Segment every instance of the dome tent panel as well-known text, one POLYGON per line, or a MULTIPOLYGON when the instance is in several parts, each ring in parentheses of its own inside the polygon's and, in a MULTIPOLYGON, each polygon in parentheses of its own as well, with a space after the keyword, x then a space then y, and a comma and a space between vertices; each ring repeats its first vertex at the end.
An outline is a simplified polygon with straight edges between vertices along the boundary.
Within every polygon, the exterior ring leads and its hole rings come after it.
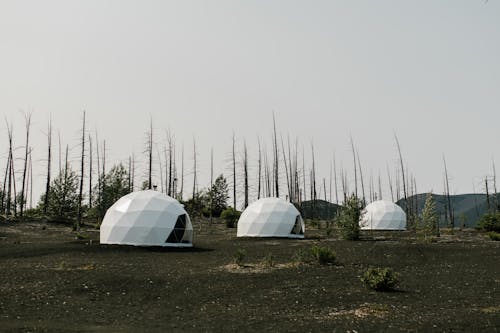
POLYGON ((108 209, 101 225, 100 239, 102 244, 118 244, 142 246, 161 246, 192 247, 193 231, 191 221, 187 213, 178 201, 162 193, 151 190, 145 191, 139 191, 128 194, 121 198, 108 209), (168 238, 175 229, 178 236, 183 229, 181 240, 174 242, 167 242, 168 238), (183 223, 176 228, 176 224, 180 216, 182 216, 183 223))
POLYGON ((398 205, 389 201, 380 200, 370 203, 363 211, 359 222, 361 230, 406 230, 406 214, 398 205))
POLYGON ((291 203, 279 198, 264 198, 258 200, 247 207, 241 215, 237 225, 237 237, 277 237, 300 238, 304 238, 304 233, 305 227, 299 212, 291 203), (297 220, 299 221, 300 227, 296 228, 297 220))

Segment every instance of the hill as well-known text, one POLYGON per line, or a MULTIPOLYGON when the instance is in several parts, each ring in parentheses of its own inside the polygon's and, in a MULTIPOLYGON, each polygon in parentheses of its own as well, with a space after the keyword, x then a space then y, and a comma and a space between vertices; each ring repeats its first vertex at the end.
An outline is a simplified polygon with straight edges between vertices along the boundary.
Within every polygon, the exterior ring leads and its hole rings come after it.
MULTIPOLYGON (((488 204, 486 194, 461 194, 459 195, 451 195, 450 198, 452 208, 455 218, 455 226, 473 227, 481 217, 488 211, 488 204)), ((446 225, 447 200, 445 195, 433 194, 436 204, 437 211, 440 216, 440 222, 442 225, 446 225)), ((414 205, 418 207, 418 214, 421 214, 424 206, 427 193, 423 193, 408 198, 408 202, 414 202, 414 205)), ((492 209, 500 203, 500 193, 495 196, 490 194, 490 207, 492 209)), ((404 209, 406 208, 406 203, 403 198, 396 203, 404 209)))

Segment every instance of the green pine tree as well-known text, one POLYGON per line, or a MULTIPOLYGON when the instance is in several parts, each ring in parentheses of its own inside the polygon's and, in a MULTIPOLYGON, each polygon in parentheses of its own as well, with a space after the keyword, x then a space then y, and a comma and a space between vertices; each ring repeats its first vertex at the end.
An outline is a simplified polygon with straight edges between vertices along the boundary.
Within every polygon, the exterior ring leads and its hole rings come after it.
POLYGON ((439 227, 438 225, 439 221, 439 217, 437 213, 436 204, 434 199, 432 193, 428 193, 426 199, 422 214, 422 222, 423 230, 425 237, 433 235, 439 237, 439 227))

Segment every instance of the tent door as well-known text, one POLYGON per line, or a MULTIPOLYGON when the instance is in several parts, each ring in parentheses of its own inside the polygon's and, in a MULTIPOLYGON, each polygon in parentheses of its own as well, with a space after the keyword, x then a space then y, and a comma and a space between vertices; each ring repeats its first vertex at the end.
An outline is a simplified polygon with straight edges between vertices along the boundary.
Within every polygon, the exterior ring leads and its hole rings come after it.
POLYGON ((184 236, 186 225, 186 214, 181 214, 178 218, 174 227, 174 228, 168 237, 165 242, 168 243, 181 243, 184 236))
POLYGON ((300 235, 304 234, 303 233, 302 225, 299 214, 297 215, 294 226, 293 227, 291 231, 291 234, 300 235))

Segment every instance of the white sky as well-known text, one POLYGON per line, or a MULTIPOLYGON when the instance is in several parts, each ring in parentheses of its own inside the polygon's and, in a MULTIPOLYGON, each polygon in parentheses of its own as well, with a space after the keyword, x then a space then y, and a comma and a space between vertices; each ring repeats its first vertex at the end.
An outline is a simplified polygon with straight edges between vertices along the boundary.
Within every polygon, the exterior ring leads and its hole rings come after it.
MULTIPOLYGON (((397 155, 393 138, 394 130, 398 135, 407 165, 416 178, 419 191, 442 191, 442 153, 446 154, 453 193, 461 193, 484 189, 481 179, 491 172, 492 156, 500 164, 498 146, 500 139, 500 3, 496 1, 219 1, 97 1, 0 1, 0 113, 14 125, 16 146, 23 146, 23 112, 33 112, 33 139, 37 195, 43 191, 45 140, 43 135, 50 113, 64 143, 70 145, 74 162, 78 159, 78 140, 82 109, 87 111, 89 128, 105 138, 109 147, 108 164, 124 160, 133 152, 141 158, 150 116, 154 122, 156 143, 163 145, 164 130, 169 128, 186 147, 186 163, 191 170, 192 137, 198 141, 201 188, 208 184, 210 147, 214 148, 215 172, 229 176, 229 158, 232 130, 236 132, 239 150, 246 138, 255 175, 257 135, 270 144, 274 109, 281 134, 299 138, 309 156, 311 139, 315 143, 319 178, 328 177, 333 151, 353 179, 349 140, 352 135, 363 162, 365 182, 380 171, 385 185, 387 163, 394 170, 397 155)), ((7 150, 5 124, 1 121, 0 171, 3 176, 7 150)), ((15 152, 19 159, 22 155, 22 149, 15 152)), ((191 189, 189 177, 185 185, 191 189)))

